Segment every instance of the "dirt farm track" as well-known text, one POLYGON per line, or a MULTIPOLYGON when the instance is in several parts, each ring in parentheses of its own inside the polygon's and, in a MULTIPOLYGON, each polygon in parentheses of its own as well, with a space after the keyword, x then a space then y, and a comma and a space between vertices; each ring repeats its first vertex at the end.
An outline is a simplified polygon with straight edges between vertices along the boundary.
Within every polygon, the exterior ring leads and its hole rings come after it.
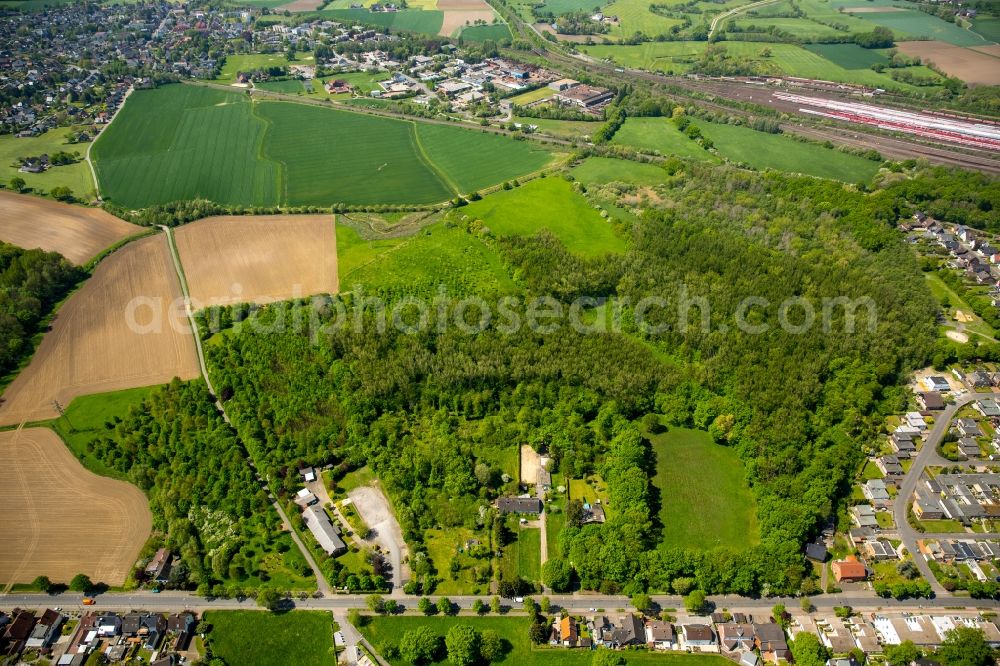
POLYGON ((180 289, 172 263, 165 235, 159 234, 130 243, 101 262, 90 279, 58 309, 52 329, 43 339, 30 363, 7 388, 0 400, 0 424, 11 425, 58 416, 53 401, 57 399, 64 408, 76 396, 164 383, 175 377, 193 380, 199 373, 194 340, 183 311, 180 289))
POLYGON ((126 237, 141 232, 142 228, 131 224, 98 209, 73 206, 33 196, 0 191, 0 240, 28 249, 37 248, 60 253, 74 264, 82 265, 105 248, 126 237))
POLYGON ((207 218, 184 226, 175 231, 176 242, 195 310, 211 305, 244 302, 267 302, 320 294, 332 294, 338 292, 338 272, 334 217, 330 215, 276 215, 272 216, 207 218))
POLYGON ((131 484, 95 475, 84 469, 55 433, 45 427, 0 432, 0 451, 4 461, 0 468, 0 502, 6 509, 0 513, 0 531, 5 535, 0 541, 0 584, 30 582, 40 574, 56 582, 68 583, 77 573, 86 573, 94 582, 122 585, 151 531, 152 519, 144 493, 131 484))

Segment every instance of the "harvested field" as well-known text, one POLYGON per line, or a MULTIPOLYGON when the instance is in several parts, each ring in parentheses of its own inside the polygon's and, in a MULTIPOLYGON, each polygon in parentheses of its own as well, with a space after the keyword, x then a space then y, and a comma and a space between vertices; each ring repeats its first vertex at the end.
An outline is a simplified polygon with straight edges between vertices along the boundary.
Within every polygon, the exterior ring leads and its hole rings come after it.
POLYGON ((996 58, 1000 58, 1000 43, 995 45, 974 47, 969 47, 974 51, 992 56, 996 58))
POLYGON ((181 296, 165 235, 157 235, 131 243, 102 262, 88 281, 58 310, 51 332, 46 334, 30 363, 8 387, 0 402, 0 424, 13 424, 56 417, 55 399, 64 407, 76 396, 165 383, 176 376, 186 380, 198 376, 199 371, 194 343, 183 309, 181 296))
POLYGON ((918 56, 925 61, 929 61, 948 74, 959 78, 969 84, 984 85, 1000 85, 1000 57, 1000 47, 977 47, 973 49, 956 46, 940 41, 911 41, 897 43, 898 50, 911 57, 918 56), (988 49, 993 49, 992 55, 988 49))
POLYGON ((138 488, 128 483, 98 476, 83 468, 55 433, 45 428, 31 428, 0 433, 0 449, 5 463, 0 466, 0 502, 5 508, 0 518, 0 583, 28 583, 41 574, 56 582, 68 583, 77 573, 86 573, 93 581, 115 586, 124 582, 151 530, 152 520, 146 498, 138 488))
POLYGON ((204 219, 176 230, 175 238, 195 310, 205 305, 245 302, 269 302, 338 291, 338 274, 334 220, 332 215, 286 216, 218 217, 204 219))
POLYGON ((0 190, 0 240, 28 249, 38 248, 59 253, 73 263, 81 265, 107 247, 128 236, 140 232, 142 228, 128 223, 101 210, 69 205, 54 201, 0 190))
POLYGON ((496 15, 488 3, 484 0, 438 0, 437 8, 444 12, 443 22, 438 34, 447 37, 468 23, 472 25, 479 19, 491 24, 496 15))

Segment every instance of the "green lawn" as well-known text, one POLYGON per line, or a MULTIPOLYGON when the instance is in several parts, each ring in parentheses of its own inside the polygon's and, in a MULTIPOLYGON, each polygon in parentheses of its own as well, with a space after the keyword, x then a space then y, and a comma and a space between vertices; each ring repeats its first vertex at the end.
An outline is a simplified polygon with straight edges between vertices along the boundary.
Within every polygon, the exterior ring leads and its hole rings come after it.
MULTIPOLYGON (((497 663, 512 666, 590 666, 593 660, 592 653, 588 650, 532 645, 528 637, 528 618, 523 616, 451 617, 392 616, 373 617, 360 629, 372 645, 383 653, 388 646, 398 646, 401 637, 408 632, 425 625, 443 637, 452 626, 466 624, 481 632, 488 629, 495 631, 509 644, 508 651, 497 663)), ((677 653, 651 653, 644 651, 624 651, 620 653, 630 665, 658 664, 662 666, 725 666, 730 663, 720 656, 677 653)), ((405 660, 399 658, 388 661, 395 666, 410 666, 405 660)), ((442 658, 434 663, 448 663, 443 653, 442 658)))
MULTIPOLYGON (((520 106, 525 106, 529 104, 552 96, 555 92, 546 86, 539 88, 508 98, 511 103, 520 106)), ((532 119, 527 122, 533 122, 532 119)))
POLYGON ((944 519, 939 520, 927 520, 919 521, 919 524, 923 526, 926 532, 935 533, 961 533, 966 531, 964 526, 959 520, 944 519))
POLYGON ((600 121, 570 121, 514 116, 513 121, 528 125, 534 125, 538 127, 538 132, 562 138, 575 138, 588 137, 604 124, 600 121))
POLYGON ((305 88, 302 80, 295 79, 285 79, 287 80, 265 81, 258 83, 254 83, 254 87, 267 91, 282 93, 287 94, 305 93, 305 88))
POLYGON ((614 182, 622 182, 640 185, 653 185, 663 183, 668 175, 661 166, 611 158, 597 157, 591 157, 570 171, 575 179, 586 185, 614 182))
POLYGON ((409 121, 334 110, 315 105, 273 101, 250 102, 245 94, 189 85, 172 85, 133 94, 118 117, 95 144, 93 154, 103 193, 116 202, 133 208, 202 197, 222 204, 252 206, 327 206, 334 203, 361 204, 424 204, 444 201, 459 191, 475 190, 542 168, 553 156, 537 144, 456 127, 420 124, 409 121))
POLYGON ((510 572, 530 581, 541 581, 540 548, 541 530, 537 528, 531 528, 515 527, 517 535, 516 547, 507 547, 505 554, 504 569, 510 572), (512 572, 506 567, 511 566, 516 562, 516 566, 512 572), (516 552, 516 557, 511 556, 516 552))
POLYGON ((853 183, 870 181, 881 165, 877 162, 810 143, 804 143, 789 137, 761 132, 741 126, 711 123, 696 118, 694 122, 701 129, 703 134, 711 139, 720 153, 734 162, 743 163, 759 169, 769 168, 794 173, 799 173, 853 183))
POLYGON ((343 237, 346 244, 348 269, 342 264, 340 268, 340 285, 342 290, 351 290, 360 285, 369 293, 380 289, 400 293, 436 295, 438 286, 444 284, 452 295, 476 293, 513 293, 515 285, 495 252, 479 239, 456 227, 450 227, 437 223, 421 230, 412 236, 402 239, 366 241, 351 229, 341 234, 342 225, 338 225, 338 259, 343 237))
MULTIPOLYGON (((258 69, 273 67, 284 67, 291 64, 284 53, 275 53, 273 54, 249 54, 229 55, 216 81, 230 83, 235 82, 238 73, 252 71, 258 69)), ((296 64, 308 65, 313 63, 314 59, 312 55, 304 54, 297 54, 296 64)))
POLYGON ((35 157, 45 154, 51 155, 56 152, 80 152, 81 158, 86 155, 89 143, 70 144, 66 142, 68 134, 77 132, 76 128, 66 127, 50 130, 36 137, 18 138, 11 134, 0 135, 0 181, 7 185, 12 177, 21 177, 30 189, 49 192, 54 187, 68 187, 80 198, 90 200, 94 190, 94 185, 90 170, 83 158, 75 163, 62 166, 55 166, 39 174, 21 173, 14 163, 20 157, 35 157))
POLYGON ((293 664, 297 666, 327 666, 335 662, 332 616, 328 612, 316 611, 294 611, 278 614, 261 611, 210 611, 205 613, 205 619, 212 627, 209 637, 214 654, 224 659, 227 664, 253 664, 257 666, 275 666, 293 664))
POLYGON ((67 444, 70 449, 86 468, 99 475, 122 479, 125 477, 107 466, 87 451, 87 444, 105 433, 104 424, 127 416, 131 407, 139 404, 158 387, 153 386, 78 397, 65 407, 65 416, 51 422, 51 426, 67 444))
POLYGON ((626 242, 614 232, 610 223, 601 217, 581 194, 574 191, 572 185, 562 178, 549 177, 534 180, 511 190, 498 192, 471 204, 462 210, 462 214, 481 220, 493 233, 501 235, 532 235, 541 229, 546 229, 560 239, 569 250, 584 256, 595 257, 610 253, 619 253, 625 250, 626 242))
POLYGON ((996 331, 976 314, 968 303, 936 274, 932 272, 924 272, 928 287, 935 298, 941 304, 946 298, 950 306, 942 308, 948 317, 954 320, 957 311, 961 310, 964 315, 973 317, 972 321, 966 322, 966 328, 970 331, 977 332, 990 337, 995 337, 996 331))
MULTIPOLYGON (((678 130, 676 126, 670 119, 663 117, 629 118, 614 136, 612 143, 647 151, 711 161, 718 161, 716 157, 678 130)), ((694 123, 698 124, 697 118, 694 123)))
POLYGON ((650 437, 656 457, 656 472, 653 483, 660 493, 659 519, 663 527, 662 542, 669 546, 700 549, 720 547, 743 549, 756 544, 759 540, 755 502, 746 480, 742 463, 733 449, 713 443, 708 432, 678 428, 673 428, 667 432, 650 437))
POLYGON ((565 508, 564 503, 560 503, 561 510, 557 513, 551 511, 551 505, 547 505, 546 522, 546 534, 548 554, 549 559, 558 559, 561 555, 561 544, 559 535, 566 522, 565 508))
POLYGON ((465 545, 468 540, 475 539, 488 546, 488 536, 467 528, 457 528, 439 529, 435 528, 424 531, 424 539, 429 557, 441 579, 435 588, 434 593, 442 595, 485 594, 489 593, 489 583, 478 583, 473 570, 490 572, 491 560, 489 555, 476 559, 465 552, 465 545), (451 571, 452 563, 457 560, 460 568, 456 574, 451 571))

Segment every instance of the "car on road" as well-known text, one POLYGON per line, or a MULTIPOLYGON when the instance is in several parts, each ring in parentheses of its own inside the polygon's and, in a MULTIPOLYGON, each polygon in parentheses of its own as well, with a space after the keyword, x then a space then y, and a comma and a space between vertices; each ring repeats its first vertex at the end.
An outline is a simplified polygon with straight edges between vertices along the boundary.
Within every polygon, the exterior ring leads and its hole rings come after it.
POLYGON ((83 606, 84 605, 94 605, 96 601, 92 598, 88 597, 84 597, 82 601, 83 606))

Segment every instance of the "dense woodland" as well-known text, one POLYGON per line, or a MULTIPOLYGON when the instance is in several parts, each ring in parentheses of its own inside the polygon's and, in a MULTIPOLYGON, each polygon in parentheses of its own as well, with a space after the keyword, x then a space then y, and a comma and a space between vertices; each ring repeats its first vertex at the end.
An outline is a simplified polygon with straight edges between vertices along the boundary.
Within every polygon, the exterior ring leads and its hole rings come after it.
MULTIPOLYGON (((252 577, 254 581, 268 581, 268 570, 276 571, 290 545, 286 537, 281 537, 280 519, 269 502, 234 432, 221 418, 203 381, 183 383, 176 379, 130 409, 128 415, 105 424, 105 434, 88 443, 88 451, 146 492, 154 519, 154 530, 164 535, 164 544, 183 561, 172 569, 170 587, 197 588, 206 593, 222 584, 238 585, 252 577)), ((308 567, 296 551, 288 554, 298 569, 292 575, 312 575, 308 567)))
POLYGON ((32 350, 32 338, 40 324, 53 308, 85 275, 85 271, 72 265, 59 254, 36 249, 26 250, 0 241, 0 375, 4 375, 16 368, 20 360, 32 350))
MULTIPOLYGON (((300 462, 335 463, 339 471, 369 463, 391 491, 406 537, 419 553, 426 528, 480 524, 479 507, 501 492, 500 460, 522 441, 547 450, 565 474, 602 473, 617 511, 606 524, 566 528, 561 543, 583 587, 631 591, 695 585, 708 592, 791 592, 811 588, 799 548, 832 516, 860 461, 862 444, 875 438, 885 415, 906 405, 901 378, 934 355, 936 305, 927 291, 915 258, 893 226, 917 207, 938 206, 934 192, 948 197, 953 176, 944 172, 910 170, 914 185, 888 184, 871 194, 833 182, 670 161, 659 197, 630 231, 631 245, 627 254, 588 261, 570 253, 550 234, 489 240, 527 295, 550 294, 565 302, 577 296, 617 298, 625 307, 652 293, 666 298, 666 306, 647 313, 650 323, 668 325, 659 333, 625 325, 623 331, 584 335, 561 323, 548 334, 523 330, 511 336, 492 327, 475 336, 435 323, 418 333, 376 332, 376 315, 345 294, 344 307, 366 318, 363 333, 348 328, 320 331, 334 316, 336 303, 274 305, 256 312, 256 322, 269 325, 281 317, 313 322, 301 330, 260 334, 243 325, 209 347, 211 370, 237 426, 259 464, 270 473, 288 478, 300 462), (697 552, 657 547, 656 505, 661 499, 650 487, 649 455, 635 420, 648 413, 662 414, 668 423, 707 429, 719 443, 737 449, 758 503, 761 544, 745 552, 697 552), (789 298, 806 299, 820 316, 824 298, 870 299, 875 317, 862 307, 854 330, 847 329, 843 308, 833 308, 828 331, 818 325, 799 335, 778 327, 778 304, 789 298), (747 334, 727 325, 745 296, 765 297, 770 304, 752 309, 750 322, 771 325, 765 333, 747 334), (708 300, 711 311, 707 330, 696 307, 686 328, 678 325, 685 295, 708 300)), ((629 201, 636 187, 614 183, 597 193, 629 201)), ((961 196, 968 202, 984 194, 974 187, 961 196)))

